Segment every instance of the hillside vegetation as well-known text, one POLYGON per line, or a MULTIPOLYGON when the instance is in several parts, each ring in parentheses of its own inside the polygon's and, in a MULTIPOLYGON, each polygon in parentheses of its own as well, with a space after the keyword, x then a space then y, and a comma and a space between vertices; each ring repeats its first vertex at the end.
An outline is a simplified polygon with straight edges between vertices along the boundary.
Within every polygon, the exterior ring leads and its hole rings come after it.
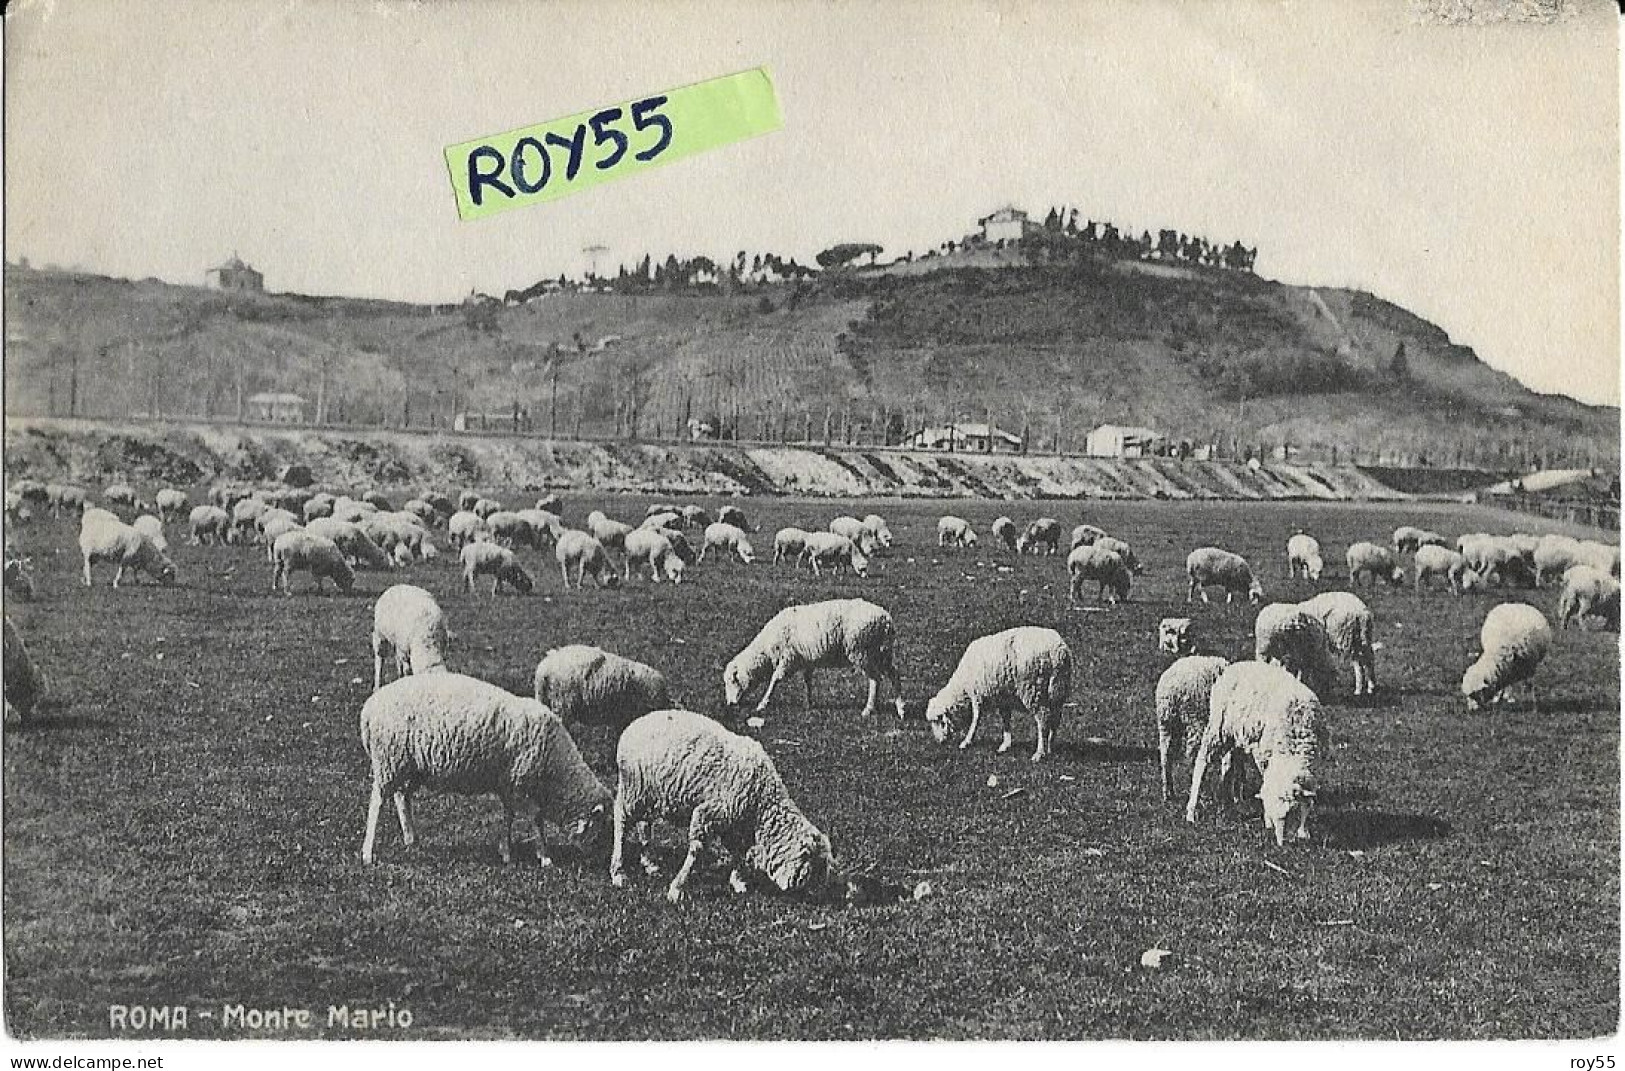
POLYGON ((1618 467, 1617 410, 1532 393, 1422 319, 1364 292, 1284 286, 1245 273, 1159 263, 1082 259, 1061 265, 829 272, 805 282, 723 290, 708 286, 642 294, 555 293, 516 305, 419 306, 358 299, 232 294, 160 283, 15 269, 6 272, 8 415, 236 417, 257 390, 295 391, 310 400, 312 419, 354 425, 447 426, 456 412, 520 413, 521 428, 560 435, 672 436, 689 417, 712 419, 727 433, 770 439, 822 438, 827 419, 841 440, 892 442, 924 422, 987 418, 1026 436, 1031 450, 1080 449, 1084 432, 1103 422, 1150 424, 1172 437, 1233 449, 1289 447, 1327 460, 1516 468, 1561 464, 1618 467))

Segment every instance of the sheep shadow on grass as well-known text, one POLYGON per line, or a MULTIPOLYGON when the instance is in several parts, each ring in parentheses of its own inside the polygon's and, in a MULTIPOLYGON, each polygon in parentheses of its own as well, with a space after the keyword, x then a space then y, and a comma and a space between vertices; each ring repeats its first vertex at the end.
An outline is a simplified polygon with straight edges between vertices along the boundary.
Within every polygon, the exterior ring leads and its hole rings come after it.
POLYGON ((1315 820, 1317 839, 1322 836, 1330 846, 1342 849, 1366 849, 1385 844, 1438 839, 1451 835, 1452 827, 1448 822, 1434 816, 1357 809, 1317 809, 1315 820))
POLYGON ((1122 744, 1099 739, 1066 740, 1058 738, 1051 747, 1056 757, 1096 763, 1155 763, 1158 759, 1158 752, 1154 747, 1122 744))

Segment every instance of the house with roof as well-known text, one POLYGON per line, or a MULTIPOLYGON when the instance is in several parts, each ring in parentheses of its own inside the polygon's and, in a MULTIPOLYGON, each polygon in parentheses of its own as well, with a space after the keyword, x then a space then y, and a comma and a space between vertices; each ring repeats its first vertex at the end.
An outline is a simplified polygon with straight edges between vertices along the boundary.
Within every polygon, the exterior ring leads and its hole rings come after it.
POLYGON ((1004 241, 1018 241, 1036 227, 1025 212, 1011 205, 1007 205, 978 220, 982 241, 988 244, 996 245, 1004 241))
POLYGON ((295 424, 306 422, 305 411, 309 402, 298 394, 281 392, 263 392, 249 396, 246 400, 249 418, 258 421, 295 424))
POLYGON ((223 290, 262 292, 264 288, 262 274, 241 260, 234 252, 232 257, 222 265, 208 269, 205 274, 211 279, 211 285, 223 290))
POLYGON ((1020 452, 1023 447, 1023 438, 987 423, 972 423, 966 422, 922 428, 902 444, 912 449, 949 450, 971 452, 1020 452))
POLYGON ((1104 424, 1089 432, 1085 439, 1085 452, 1088 456, 1103 457, 1147 457, 1156 455, 1166 447, 1166 436, 1156 430, 1144 427, 1104 424))

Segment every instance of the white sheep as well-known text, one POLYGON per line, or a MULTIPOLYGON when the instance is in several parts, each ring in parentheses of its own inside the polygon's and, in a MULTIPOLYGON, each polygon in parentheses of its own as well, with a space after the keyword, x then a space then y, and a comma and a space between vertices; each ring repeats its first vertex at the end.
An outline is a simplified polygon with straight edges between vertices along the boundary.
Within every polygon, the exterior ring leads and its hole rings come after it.
POLYGON ((563 530, 560 514, 540 508, 517 510, 515 515, 530 526, 533 543, 536 549, 543 550, 554 544, 563 530))
POLYGON ((708 552, 715 549, 726 554, 730 552, 738 557, 741 562, 748 564, 754 561, 754 551, 744 530, 730 523, 718 521, 705 528, 703 545, 698 558, 702 563, 708 552))
POLYGON ((336 500, 333 495, 325 492, 317 492, 302 505, 301 512, 307 523, 312 520, 332 516, 336 500))
POLYGON ((1408 525, 1397 527, 1392 536, 1392 545, 1396 553, 1414 552, 1425 546, 1436 546, 1448 549, 1448 544, 1444 537, 1435 532, 1408 525))
POLYGON ((432 503, 420 498, 414 498, 406 501, 402 506, 402 510, 413 515, 424 528, 433 528, 438 522, 441 515, 432 503))
POLYGON ((1290 537, 1287 543, 1287 557, 1289 569, 1289 578, 1296 578, 1301 570, 1304 578, 1313 581, 1320 580, 1324 565, 1319 542, 1314 537, 1304 533, 1297 533, 1290 537))
POLYGON ((249 542, 257 531, 257 518, 261 513, 270 508, 270 504, 256 493, 236 501, 231 508, 231 524, 228 530, 228 542, 249 542))
POLYGON ((548 493, 536 499, 534 509, 549 512, 557 516, 562 516, 562 499, 558 494, 548 493))
POLYGON ((539 533, 529 521, 516 512, 503 510, 493 513, 484 519, 484 527, 491 540, 508 547, 531 547, 537 549, 544 549, 551 544, 550 534, 539 533))
POLYGON ((669 528, 676 529, 682 527, 682 518, 680 513, 674 509, 649 513, 637 527, 639 529, 660 529, 669 528))
POLYGON ((1118 555, 1122 560, 1126 568, 1133 574, 1138 575, 1144 573, 1144 568, 1128 543, 1108 535, 1102 535, 1093 542, 1092 546, 1101 550, 1108 550, 1118 555))
POLYGON ((1188 655, 1178 659, 1160 676, 1155 689, 1155 699, 1163 801, 1175 799, 1174 771, 1176 763, 1195 756, 1209 718, 1211 687, 1230 662, 1218 656, 1188 655))
POLYGON ((353 588, 354 574, 341 549, 330 539, 305 529, 299 529, 279 535, 273 544, 272 591, 276 591, 279 585, 284 594, 291 594, 291 575, 295 570, 309 571, 316 582, 317 591, 321 591, 323 579, 331 579, 340 592, 349 593, 353 588))
POLYGON ((492 514, 503 511, 504 507, 500 501, 490 498, 478 498, 469 510, 484 520, 492 514))
POLYGON ((1240 555, 1211 546, 1196 549, 1188 555, 1186 565, 1189 580, 1187 602, 1193 601, 1199 591, 1204 604, 1209 602, 1207 586, 1221 586, 1227 593, 1226 603, 1231 603, 1238 592, 1245 593, 1253 605, 1261 605, 1264 597, 1263 589, 1246 560, 1240 555))
POLYGON ((619 731, 636 718, 671 705, 669 690, 663 675, 650 666, 594 646, 576 644, 549 650, 538 663, 533 678, 534 696, 567 723, 606 725, 619 731))
POLYGON ((362 707, 360 725, 362 743, 370 761, 373 779, 362 851, 363 862, 372 864, 379 816, 385 796, 393 799, 405 845, 414 844, 410 799, 417 789, 426 788, 464 795, 496 795, 503 803, 504 821, 498 849, 504 864, 512 860, 512 822, 516 813, 537 826, 536 857, 543 866, 551 864, 541 821, 574 826, 579 836, 604 825, 612 800, 610 792, 589 769, 561 720, 543 704, 465 675, 444 672, 403 677, 375 691, 362 707))
POLYGON ((713 521, 711 514, 704 507, 697 505, 688 505, 682 507, 679 511, 682 515, 684 526, 688 528, 702 530, 713 521))
POLYGON ((5 617, 3 627, 3 689, 4 702, 7 708, 15 709, 23 722, 32 718, 39 705, 48 696, 48 678, 32 655, 9 617, 5 617))
POLYGON ((306 531, 330 540, 337 545, 354 568, 364 568, 383 571, 392 570, 396 563, 356 523, 341 520, 336 517, 318 518, 307 523, 306 531))
POLYGON ((1535 698, 1532 677, 1550 649, 1552 631, 1544 615, 1535 607, 1518 603, 1503 603, 1489 610, 1480 632, 1482 653, 1465 671, 1460 687, 1470 711, 1477 711, 1487 704, 1500 702, 1504 692, 1519 683, 1528 682, 1531 698, 1535 698))
POLYGON ((1254 656, 1257 661, 1280 665, 1304 683, 1319 696, 1328 696, 1336 680, 1336 670, 1332 658, 1331 643, 1322 620, 1297 604, 1272 603, 1259 610, 1254 627, 1255 639, 1254 656))
POLYGON ((774 539, 774 562, 777 563, 787 559, 792 561, 794 567, 799 568, 800 560, 809 533, 801 528, 788 526, 778 530, 774 539))
POLYGON ((1097 526, 1085 523, 1080 524, 1073 528, 1070 541, 1072 548, 1085 545, 1091 545, 1101 538, 1107 537, 1108 533, 1097 526))
POLYGON ((1578 545, 1578 549, 1575 559, 1576 564, 1588 565, 1602 572, 1618 577, 1621 569, 1621 552, 1619 546, 1591 540, 1581 540, 1578 545))
POLYGON ((1571 537, 1557 534, 1547 534, 1538 541, 1533 557, 1537 586, 1544 586, 1548 581, 1558 579, 1573 565, 1578 563, 1582 553, 1579 541, 1571 537))
POLYGON ((1508 538, 1489 536, 1472 540, 1462 553, 1468 567, 1484 581, 1503 585, 1509 582, 1526 587, 1537 586, 1535 573, 1517 545, 1508 538))
POLYGON ((166 487, 156 492, 154 502, 161 518, 166 521, 172 521, 177 520, 189 510, 190 503, 188 497, 184 491, 166 487))
POLYGON ((274 548, 276 539, 287 532, 303 530, 303 526, 287 516, 280 516, 267 522, 261 530, 261 535, 265 542, 267 561, 274 564, 275 559, 274 548))
POLYGON ((475 592, 475 577, 490 576, 492 580, 491 596, 495 597, 499 588, 505 583, 518 594, 530 594, 534 589, 534 578, 523 566, 511 550, 492 543, 478 542, 464 545, 460 554, 465 589, 471 594, 475 592))
POLYGON ((599 587, 615 588, 620 584, 619 574, 610 561, 603 544, 586 532, 567 528, 555 543, 555 558, 560 567, 565 589, 570 588, 570 570, 574 567, 576 589, 583 588, 585 576, 591 575, 599 587))
POLYGON ((138 512, 150 510, 150 505, 140 498, 135 490, 128 483, 117 482, 107 486, 103 492, 103 498, 106 502, 138 512))
POLYGON ((996 542, 1002 544, 1011 551, 1017 551, 1019 539, 1019 535, 1015 523, 1010 517, 1002 515, 995 519, 990 528, 991 534, 996 542))
POLYGON ((926 719, 934 738, 942 744, 957 730, 960 715, 969 707, 969 724, 958 748, 967 749, 975 736, 984 706, 994 708, 1001 718, 1002 738, 998 753, 1005 753, 1012 745, 1010 709, 1017 704, 1035 719, 1036 745, 1031 761, 1041 761, 1051 753, 1053 737, 1070 693, 1072 654, 1059 633, 1052 629, 1029 626, 1020 626, 972 640, 946 684, 927 704, 926 719))
POLYGON ((755 708, 757 714, 764 712, 776 687, 785 677, 798 673, 803 675, 808 709, 813 709, 812 682, 814 669, 851 666, 869 678, 868 696, 862 712, 865 717, 876 713, 880 680, 888 680, 896 694, 894 701, 899 718, 905 717, 900 678, 895 665, 896 628, 892 616, 881 607, 862 599, 843 599, 786 607, 765 624, 754 639, 727 664, 723 676, 726 704, 735 709, 766 680, 766 688, 755 708))
POLYGON ((828 532, 845 538, 858 548, 865 557, 874 555, 880 545, 878 533, 870 529, 865 522, 850 516, 843 516, 832 520, 828 526, 828 532))
POLYGON ((123 522, 111 512, 93 507, 83 513, 78 543, 83 557, 83 585, 92 586, 91 564, 101 561, 111 561, 117 564, 111 587, 118 588, 127 568, 144 573, 165 584, 173 583, 176 576, 176 567, 147 534, 123 522))
POLYGON ((1132 581, 1131 571, 1120 555, 1114 551, 1091 545, 1084 545, 1071 550, 1067 560, 1067 568, 1070 576, 1069 597, 1072 603, 1082 603, 1084 584, 1091 579, 1097 583, 1097 598, 1104 598, 1111 606, 1128 597, 1132 581))
POLYGON ((954 546, 962 548, 972 548, 978 545, 977 535, 966 520, 953 515, 945 515, 939 519, 937 527, 939 547, 954 546))
POLYGON ((1561 628, 1567 629, 1571 621, 1578 622, 1589 616, 1601 618, 1609 628, 1617 632, 1620 627, 1620 583, 1605 572, 1588 565, 1578 565, 1569 569, 1564 575, 1558 602, 1558 615, 1561 628))
POLYGON ((1037 554, 1053 555, 1057 553, 1061 536, 1061 527, 1059 521, 1050 517, 1040 517, 1029 524, 1017 541, 1016 551, 1023 554, 1030 552, 1037 554))
POLYGON ((844 567, 861 577, 866 577, 869 560, 861 548, 843 536, 827 532, 807 533, 800 559, 809 562, 815 576, 821 576, 825 567, 836 573, 844 567))
POLYGON ((1308 687, 1279 666, 1254 661, 1237 663, 1225 668, 1211 688, 1209 717, 1194 761, 1185 819, 1194 824, 1207 766, 1214 758, 1240 751, 1255 762, 1263 778, 1258 798, 1262 799, 1264 825, 1274 834, 1278 846, 1283 846, 1290 832, 1297 840, 1309 838, 1308 822, 1319 789, 1322 767, 1329 757, 1329 738, 1322 703, 1308 687))
POLYGON ((626 536, 624 548, 626 554, 623 572, 624 579, 630 581, 634 567, 647 565, 652 582, 659 582, 663 569, 674 583, 680 582, 684 569, 684 564, 674 547, 669 533, 665 530, 640 528, 626 536))
POLYGON ((456 511, 467 511, 472 512, 476 504, 481 501, 482 496, 471 489, 465 489, 459 493, 456 503, 456 511))
POLYGON ((1367 577, 1373 587, 1381 578, 1396 586, 1403 584, 1405 577, 1403 568, 1396 559, 1393 550, 1368 541, 1358 541, 1347 549, 1345 559, 1350 586, 1359 586, 1363 577, 1367 577))
MULTIPOLYGON (((1350 592, 1334 591, 1320 594, 1299 604, 1300 609, 1315 616, 1323 625, 1332 653, 1352 664, 1354 675, 1354 695, 1370 695, 1376 691, 1375 654, 1378 645, 1375 640, 1375 617, 1365 602, 1350 592)), ((1426 543, 1422 549, 1446 549, 1426 543)))
MULTIPOLYGON (((688 850, 683 863, 667 890, 668 901, 681 902, 695 865, 708 846, 725 854, 732 866, 729 881, 736 892, 745 891, 742 868, 765 874, 781 892, 814 892, 827 882, 834 864, 829 840, 795 804, 761 743, 733 733, 708 717, 684 710, 660 710, 636 719, 621 735, 617 749, 618 784, 614 802, 614 842, 609 875, 615 888, 627 885, 625 860, 628 843, 641 850, 647 842, 647 822, 660 819, 686 826, 688 850), (631 827, 641 827, 641 836, 631 836, 631 827)), ((645 869, 655 869, 645 856, 645 869)))
POLYGON ((1162 618, 1159 623, 1158 636, 1158 649, 1171 655, 1186 655, 1194 653, 1196 649, 1196 642, 1192 619, 1187 617, 1162 618))
POLYGON ((459 550, 468 544, 489 536, 483 519, 470 511, 459 511, 451 516, 448 521, 448 540, 452 547, 459 550))
POLYGON ((1435 578, 1444 577, 1452 593, 1459 594, 1476 586, 1481 582, 1478 574, 1469 569, 1465 557, 1459 552, 1439 544, 1423 544, 1418 547, 1413 561, 1414 587, 1419 594, 1435 578))
POLYGON ((868 514, 863 519, 863 523, 875 536, 881 548, 890 548, 894 542, 894 537, 886 521, 879 514, 868 514))
POLYGON ((228 540, 230 517, 224 508, 212 505, 199 505, 190 511, 188 522, 192 544, 197 545, 210 543, 223 544, 228 540))
POLYGON ((131 523, 132 527, 148 536, 159 551, 167 552, 168 544, 163 531, 163 521, 158 517, 151 514, 142 514, 134 519, 131 523))
MULTIPOLYGON (((85 488, 76 485, 51 483, 46 485, 47 504, 52 508, 53 516, 60 517, 64 511, 82 512, 88 502, 88 494, 85 488)), ((162 511, 162 501, 159 505, 162 511)), ((160 498, 164 492, 160 492, 160 498)))
POLYGON ((444 613, 432 594, 420 587, 398 583, 387 589, 375 603, 371 641, 374 658, 374 692, 382 686, 383 652, 386 647, 391 650, 397 677, 445 670, 445 654, 451 638, 444 613))
POLYGON ((621 549, 624 545, 625 538, 633 530, 632 526, 606 517, 601 511, 590 512, 586 520, 587 531, 607 549, 621 549))
POLYGON ((718 523, 730 524, 746 532, 754 531, 754 527, 750 525, 741 509, 733 505, 724 505, 718 511, 716 519, 718 523))

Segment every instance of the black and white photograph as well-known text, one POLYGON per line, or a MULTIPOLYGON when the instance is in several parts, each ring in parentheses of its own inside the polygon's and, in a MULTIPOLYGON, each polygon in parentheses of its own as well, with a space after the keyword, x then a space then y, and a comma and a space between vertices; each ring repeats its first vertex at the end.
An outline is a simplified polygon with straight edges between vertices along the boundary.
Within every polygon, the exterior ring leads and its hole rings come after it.
POLYGON ((671 1058, 1189 1063, 1614 1068, 1620 1027, 1620 12, 1602 0, 711 0, 14 0, 4 12, 4 704, 0 1002, 8 1067, 440 1065, 470 1043, 498 1065, 656 1058, 656 1051, 558 1042, 856 1042, 854 1046, 682 1047, 671 1058), (883 1049, 874 1042, 1070 1042, 1064 1047, 883 1049))

